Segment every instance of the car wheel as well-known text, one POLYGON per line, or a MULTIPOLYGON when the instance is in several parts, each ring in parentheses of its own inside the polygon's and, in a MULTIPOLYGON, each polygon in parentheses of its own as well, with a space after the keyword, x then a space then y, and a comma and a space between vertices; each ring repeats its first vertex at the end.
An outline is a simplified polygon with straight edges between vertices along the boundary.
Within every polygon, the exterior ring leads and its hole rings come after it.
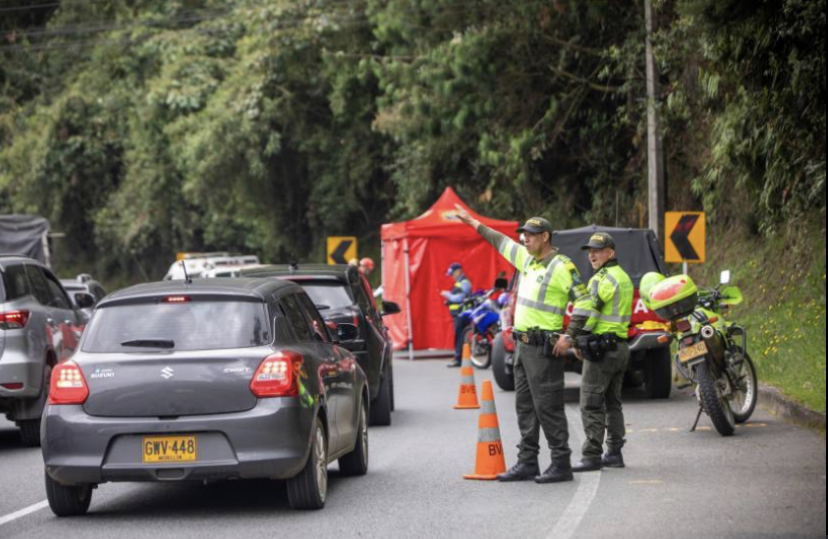
POLYGON ((395 397, 394 384, 393 369, 389 369, 390 383, 390 392, 391 404, 390 408, 393 413, 395 410, 395 397))
POLYGON ((61 485, 55 481, 46 473, 45 478, 46 493, 49 505, 54 514, 59 517, 79 516, 85 514, 88 510, 91 501, 92 493, 92 485, 88 484, 72 486, 61 485))
POLYGON ((315 510, 322 509, 326 503, 328 480, 327 442, 321 418, 317 417, 312 435, 310 453, 306 465, 298 475, 288 480, 287 487, 289 502, 292 508, 298 510, 315 510))
POLYGON ((390 387, 391 383, 390 377, 387 374, 381 379, 379 392, 376 398, 371 405, 370 414, 370 425, 375 426, 390 426, 392 422, 391 411, 391 391, 390 387))
POLYGON ((367 474, 369 461, 369 445, 367 419, 367 406, 364 401, 360 408, 357 429, 357 438, 354 450, 339 459, 339 466, 342 474, 348 476, 361 476, 367 474))

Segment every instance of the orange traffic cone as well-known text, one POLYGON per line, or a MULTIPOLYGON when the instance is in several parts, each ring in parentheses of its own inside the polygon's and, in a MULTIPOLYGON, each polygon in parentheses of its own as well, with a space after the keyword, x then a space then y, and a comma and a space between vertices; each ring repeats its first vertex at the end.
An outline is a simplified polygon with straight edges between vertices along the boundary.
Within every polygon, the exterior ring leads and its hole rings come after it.
POLYGON ((471 350, 469 344, 464 344, 462 355, 462 363, 460 371, 461 377, 461 382, 457 404, 453 407, 456 409, 479 409, 480 407, 478 402, 473 367, 471 363, 471 350))
POLYGON ((481 396, 482 404, 478 427, 478 437, 475 473, 470 475, 464 475, 464 479, 479 480, 495 480, 498 474, 504 473, 506 469, 505 460, 502 446, 491 380, 485 380, 482 384, 481 396))

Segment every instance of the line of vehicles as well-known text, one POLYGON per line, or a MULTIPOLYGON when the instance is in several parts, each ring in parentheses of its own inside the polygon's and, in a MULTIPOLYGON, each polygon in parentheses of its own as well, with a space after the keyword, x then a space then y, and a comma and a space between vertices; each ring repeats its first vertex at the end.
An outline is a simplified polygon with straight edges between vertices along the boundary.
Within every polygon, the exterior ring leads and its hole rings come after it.
MULTIPOLYGON (((394 406, 392 345, 381 317, 399 312, 397 304, 384 302, 378 307, 365 277, 354 266, 230 264, 233 279, 194 279, 190 276, 131 287, 109 295, 86 274, 62 284, 45 265, 26 257, 0 255, 0 410, 19 426, 25 445, 42 445, 47 496, 52 511, 61 517, 86 513, 94 490, 101 483, 120 481, 165 481, 264 478, 285 479, 290 503, 296 509, 320 509, 328 498, 328 465, 336 460, 343 475, 364 475, 368 468, 368 425, 390 425, 394 406)), ((206 273, 220 265, 203 264, 206 273)))
MULTIPOLYGON (((21 256, 0 256, 0 410, 19 426, 24 444, 43 446, 46 491, 51 509, 59 516, 83 515, 98 484, 116 481, 165 481, 269 478, 286 480, 289 502, 296 509, 322 509, 328 494, 328 465, 336 460, 343 475, 362 475, 368 472, 368 425, 390 425, 394 406, 392 344, 382 317, 401 311, 394 302, 377 303, 364 275, 354 266, 300 265, 264 265, 251 258, 216 253, 183 258, 163 282, 138 285, 108 295, 88 274, 61 283, 45 265, 21 256)), ((630 337, 635 356, 628 377, 645 385, 652 398, 668 397, 672 383, 671 342, 676 340, 675 369, 698 388, 699 414, 706 411, 721 434, 728 435, 754 411, 757 395, 755 370, 748 356, 746 330, 723 319, 725 308, 742 300, 736 287, 698 290, 687 275, 664 279, 659 256, 642 256, 642 245, 651 250, 656 243, 645 233, 613 230, 624 265, 636 282, 636 303, 630 337), (633 258, 624 260, 625 240, 633 258)), ((500 281, 465 314, 471 318, 468 333, 478 368, 491 362, 498 385, 513 390, 511 312, 518 277, 509 282, 500 281)), ((596 227, 554 239, 556 244, 581 267, 578 246, 596 227)))

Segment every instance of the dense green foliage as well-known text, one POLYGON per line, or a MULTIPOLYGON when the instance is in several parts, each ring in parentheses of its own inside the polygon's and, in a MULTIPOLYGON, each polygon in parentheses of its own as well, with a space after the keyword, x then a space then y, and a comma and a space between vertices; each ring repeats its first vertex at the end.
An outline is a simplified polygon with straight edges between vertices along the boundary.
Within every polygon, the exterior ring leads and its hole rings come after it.
MULTIPOLYGON (((320 260, 325 236, 354 234, 376 250, 380 223, 419 215, 449 184, 482 213, 511 218, 544 212, 560 227, 591 222, 639 226, 645 223, 646 154, 643 3, 625 0, 60 0, 60 7, 28 8, 32 2, 2 0, 0 14, 0 211, 38 213, 67 235, 58 247, 62 264, 108 275, 159 276, 177 251, 225 249, 254 252, 271 261, 320 260)), ((656 0, 658 55, 671 206, 681 209, 705 208, 720 222, 743 220, 754 232, 773 235, 786 220, 825 208, 825 0, 656 0)))

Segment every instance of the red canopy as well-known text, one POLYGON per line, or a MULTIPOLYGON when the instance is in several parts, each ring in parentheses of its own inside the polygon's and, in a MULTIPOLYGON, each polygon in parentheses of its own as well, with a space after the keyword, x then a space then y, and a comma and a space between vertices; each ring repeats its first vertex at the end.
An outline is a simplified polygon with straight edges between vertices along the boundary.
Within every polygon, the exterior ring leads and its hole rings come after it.
POLYGON ((383 225, 381 231, 383 251, 383 299, 399 303, 403 313, 385 318, 397 350, 412 344, 414 350, 453 348, 452 319, 438 291, 451 289, 455 281, 445 273, 452 262, 460 262, 475 291, 491 288, 499 272, 504 271, 510 276, 512 267, 498 254, 494 248, 470 227, 460 222, 456 216, 456 204, 462 207, 483 224, 516 239, 517 222, 491 219, 475 213, 459 198, 452 188, 447 188, 435 204, 419 217, 410 221, 383 225))

